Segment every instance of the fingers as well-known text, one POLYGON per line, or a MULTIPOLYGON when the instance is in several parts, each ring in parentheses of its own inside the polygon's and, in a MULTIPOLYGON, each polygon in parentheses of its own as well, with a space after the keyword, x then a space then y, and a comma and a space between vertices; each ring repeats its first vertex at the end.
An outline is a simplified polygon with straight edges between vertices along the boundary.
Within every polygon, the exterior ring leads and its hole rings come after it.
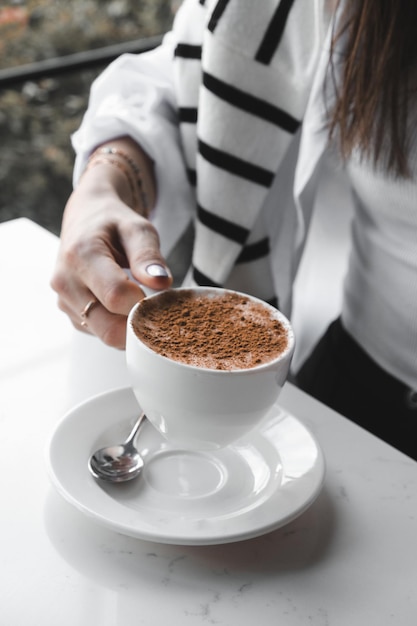
POLYGON ((170 287, 173 279, 169 268, 160 251, 160 245, 158 233, 150 222, 144 221, 143 225, 138 223, 136 228, 132 228, 127 231, 122 231, 121 235, 124 249, 126 253, 130 270, 134 278, 142 284, 155 290, 161 290, 170 287))
POLYGON ((81 318, 82 310, 77 314, 74 313, 73 309, 69 308, 63 300, 59 299, 58 305, 61 310, 68 315, 74 327, 78 330, 98 337, 106 344, 110 346, 121 350, 125 349, 126 337, 126 317, 124 316, 111 314, 98 302, 89 313, 87 318, 81 318))
MULTIPOLYGON (((85 307, 81 306, 77 311, 63 299, 59 297, 58 302, 59 308, 69 317, 73 325, 77 330, 94 335, 101 339, 107 345, 122 350, 125 348, 126 338, 126 329, 127 315, 120 315, 111 313, 97 300, 95 306, 90 311, 87 317, 82 317, 82 313, 85 307)), ((135 302, 141 299, 142 296, 136 299, 135 302)))
POLYGON ((86 331, 99 337, 105 344, 120 349, 124 349, 125 345, 126 326, 127 316, 134 304, 143 298, 145 294, 138 285, 128 279, 124 271, 113 261, 107 257, 103 258, 95 258, 87 271, 76 273, 69 271, 66 263, 58 263, 55 272, 51 281, 51 285, 58 294, 58 307, 66 313, 75 327, 79 330, 86 331), (91 302, 95 303, 85 313, 87 305, 91 302), (89 284, 93 285, 90 290, 89 284))
POLYGON ((108 345, 121 349, 125 348, 126 327, 127 315, 136 302, 143 298, 145 293, 137 283, 130 279, 123 267, 131 265, 131 272, 135 279, 153 289, 159 290, 169 287, 172 283, 171 274, 160 252, 158 235, 154 227, 147 221, 123 205, 118 205, 117 211, 97 212, 97 218, 90 211, 88 219, 67 221, 68 226, 61 234, 61 243, 55 269, 51 281, 52 288, 58 293, 58 307, 67 314, 74 326, 78 329, 95 335, 108 345), (96 303, 85 313, 85 306, 92 301, 96 303))

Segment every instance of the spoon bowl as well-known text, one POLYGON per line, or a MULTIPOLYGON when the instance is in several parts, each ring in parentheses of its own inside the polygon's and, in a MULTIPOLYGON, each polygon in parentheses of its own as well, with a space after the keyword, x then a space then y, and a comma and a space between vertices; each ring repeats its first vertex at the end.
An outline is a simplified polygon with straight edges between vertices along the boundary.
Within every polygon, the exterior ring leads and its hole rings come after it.
POLYGON ((134 443, 139 430, 146 418, 144 412, 142 412, 136 422, 128 437, 124 443, 107 446, 97 450, 90 457, 88 463, 89 470, 95 478, 104 480, 113 483, 119 483, 131 480, 139 475, 143 467, 144 463, 142 458, 134 443))

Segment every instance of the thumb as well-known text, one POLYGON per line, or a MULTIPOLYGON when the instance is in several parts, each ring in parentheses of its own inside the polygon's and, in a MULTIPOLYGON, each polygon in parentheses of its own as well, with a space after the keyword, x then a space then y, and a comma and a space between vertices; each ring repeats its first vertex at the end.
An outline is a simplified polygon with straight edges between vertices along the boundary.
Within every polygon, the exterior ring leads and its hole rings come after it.
POLYGON ((130 278, 136 281, 142 286, 147 287, 153 290, 162 290, 171 286, 173 281, 172 274, 165 260, 160 251, 160 245, 158 233, 151 223, 147 222, 145 228, 144 226, 129 235, 125 241, 125 250, 129 266, 129 270, 130 278))
MULTIPOLYGON (((170 287, 172 283, 172 277, 168 267, 164 264, 156 263, 158 264, 152 264, 146 267, 145 268, 146 277, 141 279, 134 276, 130 268, 124 270, 131 281, 137 284, 146 295, 151 295, 154 293, 170 287)), ((143 273, 139 270, 137 274, 143 275, 143 273)))

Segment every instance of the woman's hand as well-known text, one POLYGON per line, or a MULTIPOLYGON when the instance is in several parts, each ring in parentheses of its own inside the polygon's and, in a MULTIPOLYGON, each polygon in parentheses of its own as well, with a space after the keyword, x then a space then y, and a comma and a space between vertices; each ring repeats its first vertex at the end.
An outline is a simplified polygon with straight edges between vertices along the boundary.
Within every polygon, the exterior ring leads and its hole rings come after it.
POLYGON ((141 287, 131 280, 123 268, 129 268, 134 278, 143 285, 156 290, 167 288, 172 284, 172 277, 160 252, 158 233, 150 222, 130 208, 132 201, 130 191, 122 172, 106 163, 100 163, 85 172, 65 208, 58 257, 50 285, 58 293, 58 305, 69 317, 76 328, 96 335, 106 344, 121 349, 125 348, 126 319, 131 307, 145 295, 141 287))

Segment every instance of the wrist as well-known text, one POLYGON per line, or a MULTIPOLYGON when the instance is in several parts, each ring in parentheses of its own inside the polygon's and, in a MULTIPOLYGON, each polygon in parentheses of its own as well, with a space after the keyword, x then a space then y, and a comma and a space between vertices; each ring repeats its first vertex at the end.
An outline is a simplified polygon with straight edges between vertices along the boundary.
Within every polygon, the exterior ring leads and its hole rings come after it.
POLYGON ((125 175, 121 170, 105 160, 101 162, 97 161, 93 165, 86 167, 76 187, 91 196, 104 198, 107 196, 113 196, 118 198, 125 204, 133 209, 134 203, 131 188, 125 175))
POLYGON ((145 217, 149 217, 150 207, 148 195, 146 190, 144 177, 142 169, 136 161, 125 151, 115 146, 110 146, 106 145, 98 149, 90 158, 94 164, 94 158, 97 161, 104 159, 120 169, 125 175, 128 182, 137 208, 142 211, 145 217))
POLYGON ((129 196, 128 204, 139 214, 148 218, 155 200, 154 193, 153 164, 147 155, 129 138, 123 138, 102 145, 93 152, 88 161, 85 172, 101 167, 107 167, 107 175, 115 179, 117 170, 119 184, 123 183, 120 178, 124 178, 124 196, 129 196), (112 167, 113 175, 109 172, 112 167))

